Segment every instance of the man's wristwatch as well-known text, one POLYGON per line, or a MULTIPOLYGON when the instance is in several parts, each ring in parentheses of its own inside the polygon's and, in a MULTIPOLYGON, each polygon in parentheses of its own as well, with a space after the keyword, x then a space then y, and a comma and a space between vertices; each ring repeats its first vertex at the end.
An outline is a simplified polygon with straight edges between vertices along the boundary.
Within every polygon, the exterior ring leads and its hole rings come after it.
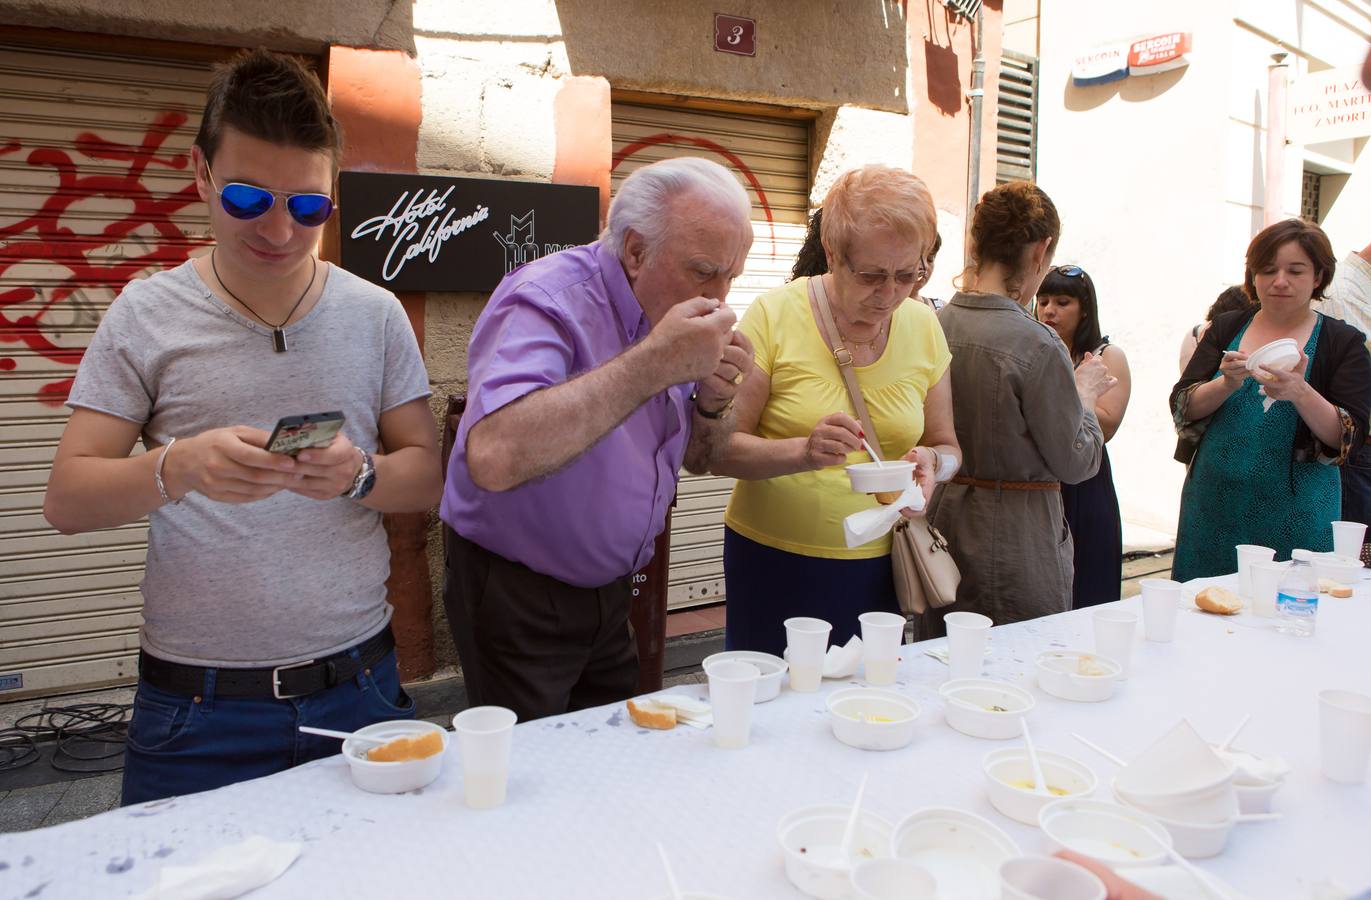
POLYGON ((691 392, 690 401, 697 413, 702 417, 713 420, 718 420, 724 418, 732 408, 734 404, 734 399, 730 398, 726 404, 718 410, 712 411, 707 411, 700 407, 697 402, 699 394, 698 386, 691 392))
POLYGON ((349 499, 360 500, 366 497, 374 487, 376 478, 373 457, 361 447, 354 447, 362 457, 362 464, 351 485, 341 496, 349 499))

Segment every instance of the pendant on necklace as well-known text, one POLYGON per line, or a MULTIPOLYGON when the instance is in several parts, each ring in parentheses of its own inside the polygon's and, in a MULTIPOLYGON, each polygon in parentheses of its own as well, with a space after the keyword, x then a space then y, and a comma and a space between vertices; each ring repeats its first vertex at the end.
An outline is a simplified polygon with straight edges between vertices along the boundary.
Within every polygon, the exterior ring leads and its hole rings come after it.
POLYGON ((272 336, 273 348, 276 353, 283 353, 288 350, 288 346, 285 334, 281 328, 278 327, 273 329, 272 336))

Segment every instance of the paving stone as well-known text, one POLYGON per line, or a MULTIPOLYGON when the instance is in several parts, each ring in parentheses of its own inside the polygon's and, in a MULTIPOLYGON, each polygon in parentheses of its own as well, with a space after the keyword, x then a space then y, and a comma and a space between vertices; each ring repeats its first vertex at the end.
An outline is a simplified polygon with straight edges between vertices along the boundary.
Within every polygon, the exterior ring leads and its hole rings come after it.
POLYGON ((67 790, 60 800, 44 818, 41 824, 45 827, 85 818, 119 807, 122 781, 122 772, 69 781, 67 790))

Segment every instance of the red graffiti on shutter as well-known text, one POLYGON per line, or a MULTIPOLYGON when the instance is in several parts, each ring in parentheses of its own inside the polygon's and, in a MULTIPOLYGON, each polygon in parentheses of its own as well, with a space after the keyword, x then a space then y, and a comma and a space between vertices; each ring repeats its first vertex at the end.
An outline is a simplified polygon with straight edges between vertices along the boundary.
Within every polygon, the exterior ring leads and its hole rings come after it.
POLYGON ((666 143, 681 143, 692 144, 722 156, 746 178, 756 195, 771 231, 772 259, 777 253, 775 227, 772 211, 765 193, 759 180, 742 159, 722 145, 712 140, 686 135, 667 133, 658 133, 628 144, 612 156, 611 172, 615 170, 622 162, 642 150, 655 145, 666 143))
MULTIPOLYGON (((127 164, 123 171, 84 173, 67 150, 49 147, 31 150, 25 161, 29 167, 53 169, 59 180, 32 215, 0 228, 0 280, 11 269, 23 265, 70 273, 49 279, 40 275, 47 283, 0 287, 0 344, 22 344, 48 363, 76 367, 85 351, 55 343, 60 328, 51 320, 55 311, 66 310, 75 320, 91 302, 83 295, 85 290, 102 287, 116 293, 134 276, 146 270, 168 268, 183 262, 203 239, 185 233, 171 217, 199 199, 192 179, 171 193, 157 196, 143 178, 151 166, 184 171, 190 166, 188 154, 158 154, 168 136, 188 119, 182 112, 165 111, 157 115, 138 145, 117 143, 86 131, 77 135, 71 147, 86 158, 127 164), (89 214, 105 221, 95 234, 80 231, 82 212, 74 206, 97 200, 97 209, 89 214), (111 214, 100 208, 111 205, 119 210, 111 214)), ((37 398, 47 405, 60 406, 67 397, 75 375, 40 385, 37 398)), ((18 364, 12 357, 0 357, 0 374, 17 374, 18 364)), ((0 157, 21 151, 19 142, 0 144, 0 157)))

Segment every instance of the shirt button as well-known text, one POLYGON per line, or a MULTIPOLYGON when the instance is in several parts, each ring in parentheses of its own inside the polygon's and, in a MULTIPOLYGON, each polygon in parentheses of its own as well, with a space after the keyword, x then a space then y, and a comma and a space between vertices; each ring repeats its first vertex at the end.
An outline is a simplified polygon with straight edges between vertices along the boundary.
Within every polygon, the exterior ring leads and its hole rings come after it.
POLYGON ((1083 448, 1083 442, 1079 441, 1078 440, 1075 444, 1075 448, 1079 450, 1083 448))

